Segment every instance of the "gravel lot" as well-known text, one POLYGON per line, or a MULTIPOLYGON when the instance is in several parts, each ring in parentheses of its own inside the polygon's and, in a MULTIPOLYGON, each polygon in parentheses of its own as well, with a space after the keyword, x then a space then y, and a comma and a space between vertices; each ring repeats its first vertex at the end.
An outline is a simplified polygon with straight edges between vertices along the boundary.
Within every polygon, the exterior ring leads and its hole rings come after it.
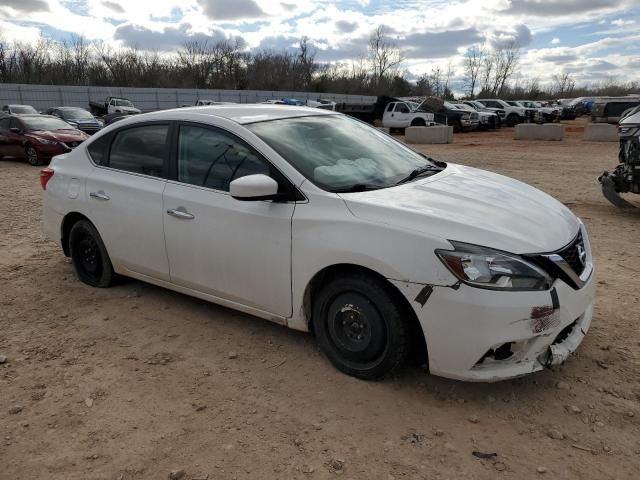
POLYGON ((422 150, 439 159, 485 168, 528 182, 560 199, 585 221, 591 235, 598 272, 598 300, 591 331, 576 355, 562 368, 499 384, 467 384, 432 377, 418 367, 408 367, 398 377, 379 383, 365 383, 338 373, 320 354, 313 337, 192 298, 132 280, 103 291, 80 284, 62 253, 42 236, 39 225, 41 196, 37 169, 17 161, 0 161, 0 354, 8 357, 0 368, 0 479, 165 479, 172 470, 185 469, 184 479, 294 479, 466 479, 527 478, 638 479, 640 462, 640 210, 623 214, 603 199, 595 177, 616 164, 617 144, 581 142, 580 122, 576 120, 564 142, 513 142, 511 130, 457 135, 453 145, 425 146, 422 150), (473 456, 473 451, 498 454, 485 460, 473 456))

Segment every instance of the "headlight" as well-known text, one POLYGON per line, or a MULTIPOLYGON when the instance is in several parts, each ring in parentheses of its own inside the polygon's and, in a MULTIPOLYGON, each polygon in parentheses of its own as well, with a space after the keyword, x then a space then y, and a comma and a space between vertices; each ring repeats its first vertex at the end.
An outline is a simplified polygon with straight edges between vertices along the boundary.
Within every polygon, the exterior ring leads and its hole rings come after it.
POLYGON ((476 287, 489 289, 517 291, 543 291, 549 289, 553 283, 551 278, 540 268, 517 255, 465 243, 450 241, 455 250, 436 250, 436 254, 456 277, 465 283, 476 287))

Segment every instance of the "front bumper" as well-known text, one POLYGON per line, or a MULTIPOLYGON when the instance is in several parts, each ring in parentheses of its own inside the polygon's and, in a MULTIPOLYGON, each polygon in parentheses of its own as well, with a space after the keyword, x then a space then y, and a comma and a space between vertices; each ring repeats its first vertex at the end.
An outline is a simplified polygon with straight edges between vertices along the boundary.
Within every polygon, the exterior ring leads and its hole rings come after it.
POLYGON ((589 328, 592 319, 595 288, 593 268, 585 276, 586 283, 578 291, 561 280, 556 280, 551 290, 542 292, 504 292, 481 289, 462 284, 458 286, 428 286, 397 281, 392 281, 409 301, 417 315, 426 339, 430 372, 435 375, 467 381, 497 381, 521 376, 563 363, 581 342, 589 328))

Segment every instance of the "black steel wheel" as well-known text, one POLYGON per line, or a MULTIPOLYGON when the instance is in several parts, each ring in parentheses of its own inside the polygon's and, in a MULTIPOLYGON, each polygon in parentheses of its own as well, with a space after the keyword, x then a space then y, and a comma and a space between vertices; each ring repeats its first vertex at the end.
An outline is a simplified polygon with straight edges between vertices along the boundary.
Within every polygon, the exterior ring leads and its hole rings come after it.
POLYGON ((83 282, 91 286, 103 288, 110 286, 113 283, 114 273, 109 256, 99 234, 93 225, 88 220, 80 220, 72 226, 69 236, 69 249, 71 258, 78 278, 83 282))
POLYGON ((365 380, 375 380, 387 376, 399 368, 405 361, 409 347, 408 329, 405 320, 407 316, 398 298, 390 292, 389 287, 376 278, 358 274, 338 278, 324 286, 313 301, 313 322, 314 332, 322 350, 335 367, 345 373, 365 380))

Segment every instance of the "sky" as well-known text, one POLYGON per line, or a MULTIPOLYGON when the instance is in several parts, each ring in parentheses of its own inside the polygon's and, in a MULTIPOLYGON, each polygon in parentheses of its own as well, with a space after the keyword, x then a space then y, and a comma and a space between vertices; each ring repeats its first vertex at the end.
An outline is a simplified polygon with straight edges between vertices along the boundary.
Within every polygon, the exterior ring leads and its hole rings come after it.
POLYGON ((168 53, 174 52, 189 39, 242 39, 248 50, 271 49, 293 49, 302 36, 307 36, 317 49, 317 60, 324 62, 345 62, 366 55, 368 37, 376 26, 384 25, 391 40, 403 49, 405 59, 402 65, 410 79, 429 72, 436 66, 446 69, 450 63, 456 79, 463 77, 463 52, 475 45, 491 48, 515 40, 523 47, 519 76, 538 79, 542 84, 552 82, 553 76, 567 72, 580 85, 611 79, 621 82, 640 79, 640 0, 342 0, 284 0, 0 0, 0 38, 6 41, 35 41, 41 34, 59 40, 80 34, 90 41, 103 41, 116 47, 134 47, 168 53))

